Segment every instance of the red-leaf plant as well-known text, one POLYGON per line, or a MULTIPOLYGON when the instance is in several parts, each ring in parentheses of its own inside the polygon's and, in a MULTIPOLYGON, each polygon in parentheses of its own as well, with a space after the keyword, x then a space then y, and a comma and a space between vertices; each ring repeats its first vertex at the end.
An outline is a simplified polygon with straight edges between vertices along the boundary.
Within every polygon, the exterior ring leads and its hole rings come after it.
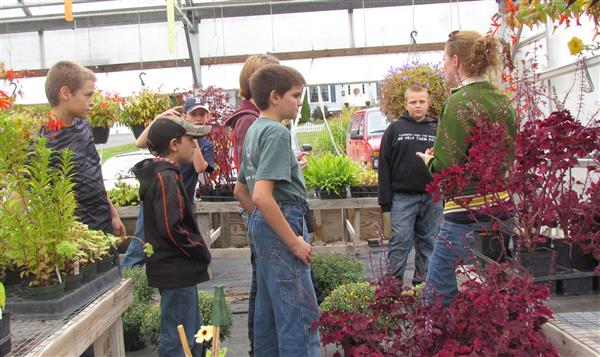
MULTIPOLYGON (((482 208, 478 207, 477 212, 470 210, 472 217, 510 217, 511 225, 526 246, 530 247, 535 243, 547 239, 543 233, 550 227, 558 227, 568 242, 579 241, 587 251, 594 251, 595 258, 600 258, 600 204, 598 182, 600 155, 600 121, 595 112, 585 125, 564 108, 564 103, 546 95, 547 89, 537 81, 536 66, 527 60, 523 60, 520 72, 515 72, 509 87, 515 89, 513 103, 517 112, 517 133, 513 145, 508 138, 506 127, 487 119, 485 115, 475 118, 472 131, 467 139, 469 149, 464 163, 447 168, 436 174, 428 189, 438 198, 442 195, 469 210, 470 199, 461 199, 467 187, 474 187, 478 196, 491 195, 482 208), (557 110, 546 116, 538 106, 552 100, 557 110), (589 164, 582 168, 578 162, 582 159, 589 159, 589 164), (510 198, 504 200, 500 198, 499 192, 507 192, 510 198), (574 170, 582 172, 583 180, 575 178, 574 170), (514 149, 514 161, 512 155, 514 149)), ((581 95, 577 116, 582 112, 581 95)), ((495 220, 494 227, 499 228, 499 220, 495 220)))
POLYGON ((233 112, 234 108, 230 101, 230 96, 222 88, 210 86, 200 92, 199 96, 204 98, 207 101, 211 114, 210 124, 212 127, 211 133, 208 138, 214 143, 215 157, 214 171, 211 174, 205 173, 205 184, 212 189, 218 188, 224 186, 231 190, 233 184, 232 159, 231 151, 232 145, 230 128, 224 125, 225 118, 233 112))
MULTIPOLYGON (((541 325, 552 317, 552 312, 545 304, 549 297, 549 291, 546 287, 534 284, 529 276, 517 276, 505 273, 507 266, 492 264, 483 273, 485 280, 468 279, 454 301, 447 309, 438 304, 422 305, 419 296, 401 288, 396 279, 388 279, 377 284, 375 299, 366 313, 356 312, 341 313, 336 311, 323 313, 313 327, 320 329, 323 345, 334 344, 344 346, 346 355, 355 356, 517 356, 530 355, 559 356, 554 348, 545 338, 540 329, 541 325)), ((334 356, 342 356, 338 351, 334 356)))

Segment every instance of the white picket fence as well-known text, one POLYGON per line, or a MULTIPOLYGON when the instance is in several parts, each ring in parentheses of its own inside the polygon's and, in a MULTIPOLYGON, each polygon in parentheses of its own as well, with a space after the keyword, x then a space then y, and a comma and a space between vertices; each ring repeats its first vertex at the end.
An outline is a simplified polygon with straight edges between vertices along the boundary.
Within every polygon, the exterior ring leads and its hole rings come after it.
POLYGON ((325 129, 325 124, 323 124, 303 123, 305 124, 298 125, 295 130, 296 134, 297 133, 318 132, 324 129, 325 129))
MULTIPOLYGON (((296 127, 295 133, 318 132, 326 128, 324 124, 305 123, 296 127)), ((110 134, 122 134, 131 133, 131 129, 129 127, 116 123, 110 128, 110 134)))

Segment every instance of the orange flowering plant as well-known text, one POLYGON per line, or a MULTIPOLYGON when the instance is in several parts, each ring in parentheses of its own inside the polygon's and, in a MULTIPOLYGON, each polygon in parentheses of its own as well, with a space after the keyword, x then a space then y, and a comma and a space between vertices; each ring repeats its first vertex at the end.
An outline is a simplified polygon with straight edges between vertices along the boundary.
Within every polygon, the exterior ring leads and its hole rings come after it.
POLYGON ((94 103, 91 111, 88 117, 89 122, 92 127, 110 127, 117 121, 121 108, 120 104, 124 101, 122 98, 115 94, 105 93, 98 89, 93 96, 93 101, 94 103))

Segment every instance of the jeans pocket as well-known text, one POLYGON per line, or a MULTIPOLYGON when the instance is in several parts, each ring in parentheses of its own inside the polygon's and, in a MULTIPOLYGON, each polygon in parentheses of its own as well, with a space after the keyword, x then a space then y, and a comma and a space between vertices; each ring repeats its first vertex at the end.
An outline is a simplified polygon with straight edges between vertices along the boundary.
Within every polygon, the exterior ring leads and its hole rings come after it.
POLYGON ((299 283, 297 279, 278 279, 278 286, 280 294, 281 299, 285 302, 293 305, 298 304, 301 295, 299 289, 298 290, 299 283))

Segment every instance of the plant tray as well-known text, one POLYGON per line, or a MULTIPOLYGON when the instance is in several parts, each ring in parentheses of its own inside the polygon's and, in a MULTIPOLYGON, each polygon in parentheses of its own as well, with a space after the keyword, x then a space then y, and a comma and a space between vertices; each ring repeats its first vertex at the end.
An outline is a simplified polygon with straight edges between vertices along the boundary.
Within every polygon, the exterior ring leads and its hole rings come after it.
MULTIPOLYGON (((548 286, 552 294, 556 295, 585 294, 596 293, 600 291, 600 278, 594 271, 588 272, 582 272, 556 264, 553 270, 554 272, 552 275, 538 276, 533 277, 534 283, 548 286)), ((484 265, 497 263, 480 252, 475 251, 474 254, 484 265)))
POLYGON ((597 282, 598 277, 595 272, 582 272, 558 265, 557 264, 554 275, 535 277, 533 282, 540 283, 552 282, 556 284, 556 293, 560 295, 583 294, 589 294, 599 290, 597 282))
POLYGON ((121 274, 117 266, 108 271, 98 275, 96 279, 74 290, 66 292, 64 296, 56 300, 40 301, 35 301, 24 298, 23 287, 11 287, 7 289, 7 302, 6 311, 10 312, 13 318, 25 320, 62 319, 95 299, 115 285, 121 280, 121 274))
POLYGON ((11 349, 11 340, 12 334, 9 333, 8 335, 1 339, 0 340, 0 357, 2 357, 6 356, 10 353, 11 349))

